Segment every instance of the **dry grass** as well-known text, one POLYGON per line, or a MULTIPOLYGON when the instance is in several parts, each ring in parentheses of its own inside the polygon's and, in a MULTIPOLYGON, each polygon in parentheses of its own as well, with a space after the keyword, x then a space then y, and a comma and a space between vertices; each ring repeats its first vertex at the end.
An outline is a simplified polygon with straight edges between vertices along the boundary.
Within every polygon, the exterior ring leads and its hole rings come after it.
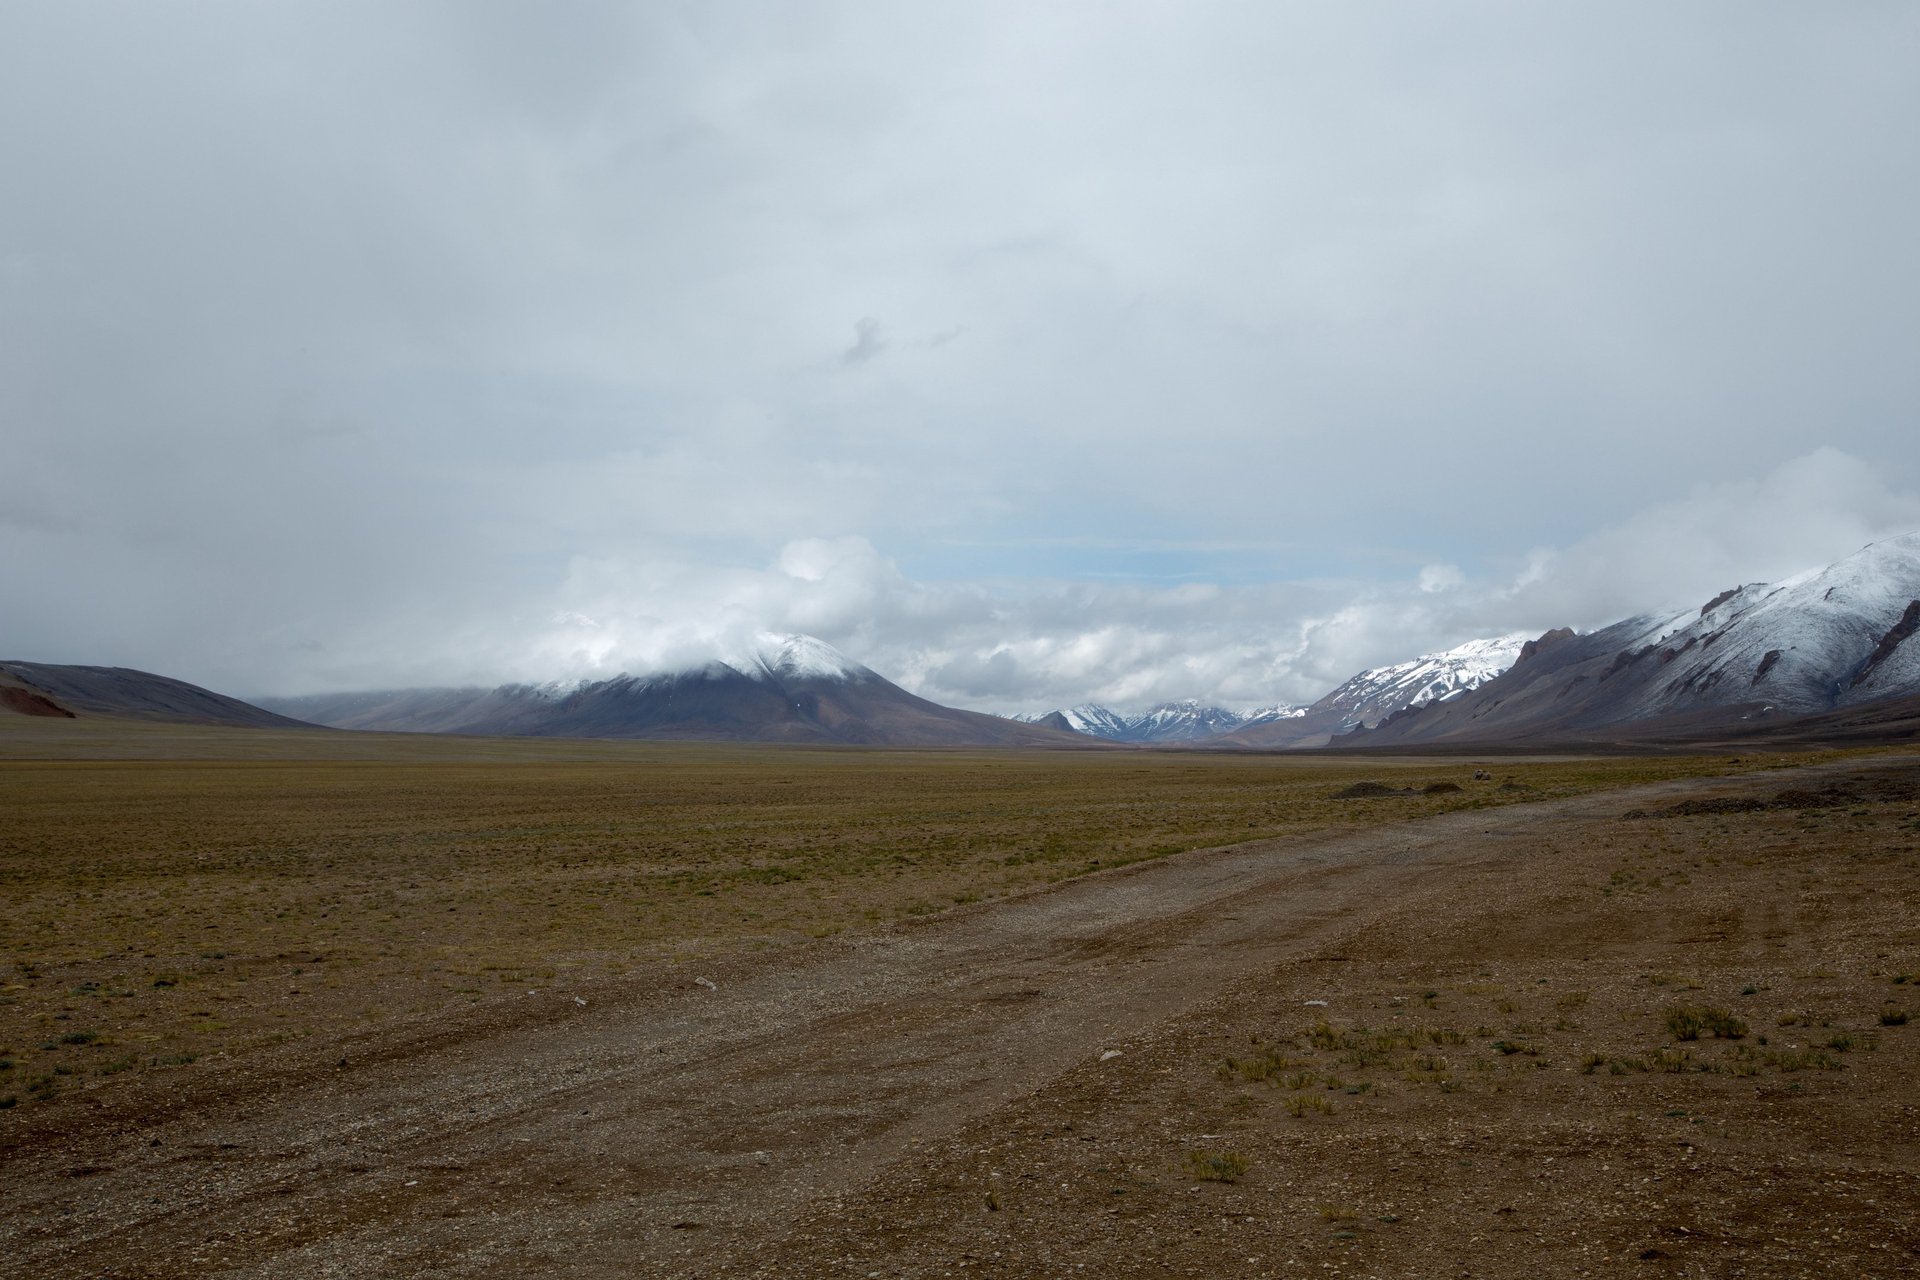
POLYGON ((1902 1016, 1920 976, 1920 835, 1908 773, 1889 789, 1848 784, 1858 804, 1569 825, 1519 856, 1493 845, 1486 870, 1426 893, 1410 883, 1407 902, 1125 1044, 1125 1057, 1076 1070, 947 1141, 916 1170, 890 1181, 885 1205, 854 1205, 832 1247, 876 1267, 997 1249, 1039 1275, 1081 1264, 1104 1275, 1456 1275, 1470 1258, 1474 1275, 1914 1275, 1920 1260, 1920 1153, 1913 1102, 1920 1038, 1902 1016), (940 1214, 937 1192, 985 1164, 1026 1169, 1024 1217, 983 1232, 973 1220, 940 1214), (1159 1171, 1200 1136, 1239 1155, 1252 1172, 1239 1184, 1205 1185, 1159 1171), (894 1243, 888 1223, 913 1221, 911 1244, 894 1243), (1623 862, 1639 887, 1619 890, 1623 862), (1118 1170, 1134 1174, 1117 1200, 1118 1170))
POLYGON ((96 722, 0 724, 0 1062, 0 1097, 38 1098, 126 1071, 179 1066, 203 1056, 537 988, 616 975, 630 964, 780 944, 919 915, 1177 851, 1738 768, 1721 759, 1570 760, 1496 765, 1494 782, 1410 797, 1341 802, 1331 793, 1365 776, 1414 787, 1471 779, 1472 762, 1367 762, 1157 753, 890 752, 665 744, 458 740, 387 735, 289 734, 105 725, 96 722), (1510 777, 1533 790, 1499 790, 1510 777))

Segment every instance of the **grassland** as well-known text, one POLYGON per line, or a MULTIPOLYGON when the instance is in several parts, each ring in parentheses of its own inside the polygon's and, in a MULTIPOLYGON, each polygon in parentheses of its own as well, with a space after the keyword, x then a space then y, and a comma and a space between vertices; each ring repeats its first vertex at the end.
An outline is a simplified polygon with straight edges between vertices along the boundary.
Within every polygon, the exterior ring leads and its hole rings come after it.
POLYGON ((1491 779, 1475 782, 1473 762, 1366 762, 1162 753, 904 752, 294 734, 21 721, 0 728, 0 1100, 22 1105, 145 1072, 555 985, 586 986, 636 965, 772 947, 931 913, 1186 849, 1365 826, 1381 820, 1569 795, 1641 781, 1769 767, 1784 759, 1673 758, 1490 762, 1491 779), (1455 783, 1461 790, 1353 800, 1334 795, 1357 779, 1383 779, 1400 788, 1455 783))
POLYGON ((1713 800, 1543 826, 1515 843, 1490 838, 1484 863, 1380 906, 1380 914, 1179 1019, 1145 1032, 934 1146, 858 1205, 821 1209, 798 1229, 811 1249, 781 1259, 789 1274, 828 1274, 834 1256, 889 1275, 945 1258, 969 1260, 968 1274, 1055 1275, 1080 1266, 1103 1275, 1887 1276, 1920 1274, 1920 1117, 1913 1087, 1920 1065, 1920 774, 1908 770, 1789 790, 1767 805, 1713 800))
POLYGON ((1920 1266, 1916 1003, 1920 983, 1920 766, 1913 755, 1828 757, 1779 775, 1789 757, 1340 760, 1110 751, 1071 753, 874 752, 187 731, 73 723, 0 730, 0 1213, 18 1264, 44 1276, 426 1274, 639 1274, 669 1276, 1348 1274, 1908 1274, 1920 1266))

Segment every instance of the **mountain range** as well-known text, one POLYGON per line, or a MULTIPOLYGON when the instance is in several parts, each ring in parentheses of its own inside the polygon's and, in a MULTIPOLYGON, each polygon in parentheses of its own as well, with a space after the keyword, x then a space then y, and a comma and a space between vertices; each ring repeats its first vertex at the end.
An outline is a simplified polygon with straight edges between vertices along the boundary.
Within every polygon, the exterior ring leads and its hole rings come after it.
POLYGON ((1748 729, 1920 695, 1920 535, 1912 534, 1875 543, 1836 563, 1774 584, 1749 584, 1725 590, 1695 609, 1639 615, 1583 636, 1560 628, 1527 643, 1509 670, 1457 699, 1404 709, 1377 725, 1346 734, 1340 745, 1371 747, 1408 744, 1536 742, 1748 729))
POLYGON ((1090 704, 1018 720, 951 708, 915 696, 812 636, 768 634, 685 669, 543 685, 394 690, 243 702, 178 680, 126 668, 0 662, 0 711, 38 717, 115 716, 251 727, 356 729, 465 734, 763 741, 905 746, 1102 746, 1119 743, 1265 749, 1451 747, 1754 737, 1788 741, 1802 720, 1826 740, 1909 738, 1920 721, 1920 532, 1871 544, 1843 561, 1778 583, 1737 585, 1696 607, 1650 611, 1583 635, 1568 629, 1476 640, 1450 650, 1359 673, 1311 705, 1233 711, 1195 701, 1164 703, 1133 716, 1090 704))
POLYGON ((1407 707, 1450 700, 1497 676, 1514 662, 1528 637, 1519 633, 1496 638, 1471 641, 1456 648, 1385 667, 1360 672, 1310 706, 1278 704, 1242 712, 1191 701, 1163 703, 1134 716, 1091 703, 1030 718, 1032 722, 1112 741, 1140 743, 1208 743, 1231 746, 1296 748, 1323 745, 1333 737, 1363 725, 1375 725, 1407 707))
POLYGON ((492 688, 405 690, 262 700, 283 715, 335 728, 488 735, 798 742, 906 746, 1071 746, 1085 741, 1057 729, 943 706, 915 696, 812 636, 764 634, 741 649, 687 670, 559 684, 510 684, 492 688))
POLYGON ((1014 719, 1115 742, 1144 743, 1190 742, 1209 739, 1246 726, 1302 716, 1307 708, 1298 706, 1274 705, 1241 712, 1192 700, 1161 703, 1144 712, 1128 715, 1097 704, 1082 704, 1067 710, 1018 716, 1014 719))

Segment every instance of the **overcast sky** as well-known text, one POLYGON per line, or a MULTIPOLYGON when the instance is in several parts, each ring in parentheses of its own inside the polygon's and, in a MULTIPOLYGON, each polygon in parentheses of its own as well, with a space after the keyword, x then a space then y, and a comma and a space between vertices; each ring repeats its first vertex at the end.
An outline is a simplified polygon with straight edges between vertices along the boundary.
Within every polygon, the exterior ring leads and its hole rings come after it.
POLYGON ((1920 528, 1920 5, 1888 3, 858 3, 0 3, 0 657, 142 666, 243 695, 574 676, 670 661, 742 629, 807 630, 931 698, 990 711, 1193 696, 1239 704, 1311 700, 1357 669, 1508 630, 1587 625, 1836 559, 1876 536, 1920 528))

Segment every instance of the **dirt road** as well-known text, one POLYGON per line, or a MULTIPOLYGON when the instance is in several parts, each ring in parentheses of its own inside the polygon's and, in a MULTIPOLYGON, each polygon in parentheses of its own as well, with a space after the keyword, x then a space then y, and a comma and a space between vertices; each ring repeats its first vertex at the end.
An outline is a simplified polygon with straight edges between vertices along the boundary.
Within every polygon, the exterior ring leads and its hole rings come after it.
MULTIPOLYGON (((1597 848, 1619 831, 1622 811, 1700 795, 1757 795, 1915 766, 1911 759, 1853 762, 1446 816, 1350 834, 1197 851, 846 941, 827 941, 708 969, 662 968, 588 990, 530 990, 476 1014, 319 1049, 307 1044, 229 1068, 215 1064, 189 1089, 144 1081, 117 1097, 9 1119, 0 1179, 0 1272, 25 1276, 680 1276, 759 1270, 769 1274, 945 1274, 998 1256, 900 1250, 875 1262, 872 1243, 893 1181, 904 1187, 922 1153, 987 1126, 1062 1079, 1141 1071, 1195 1011, 1260 1001, 1276 970, 1356 952, 1406 920, 1446 920, 1483 929, 1566 913, 1567 879, 1538 874, 1541 849, 1597 848), (845 1250, 824 1216, 853 1204, 866 1222, 865 1252, 845 1250)), ((999 1274, 1054 1273, 1002 1258, 999 1274)))

